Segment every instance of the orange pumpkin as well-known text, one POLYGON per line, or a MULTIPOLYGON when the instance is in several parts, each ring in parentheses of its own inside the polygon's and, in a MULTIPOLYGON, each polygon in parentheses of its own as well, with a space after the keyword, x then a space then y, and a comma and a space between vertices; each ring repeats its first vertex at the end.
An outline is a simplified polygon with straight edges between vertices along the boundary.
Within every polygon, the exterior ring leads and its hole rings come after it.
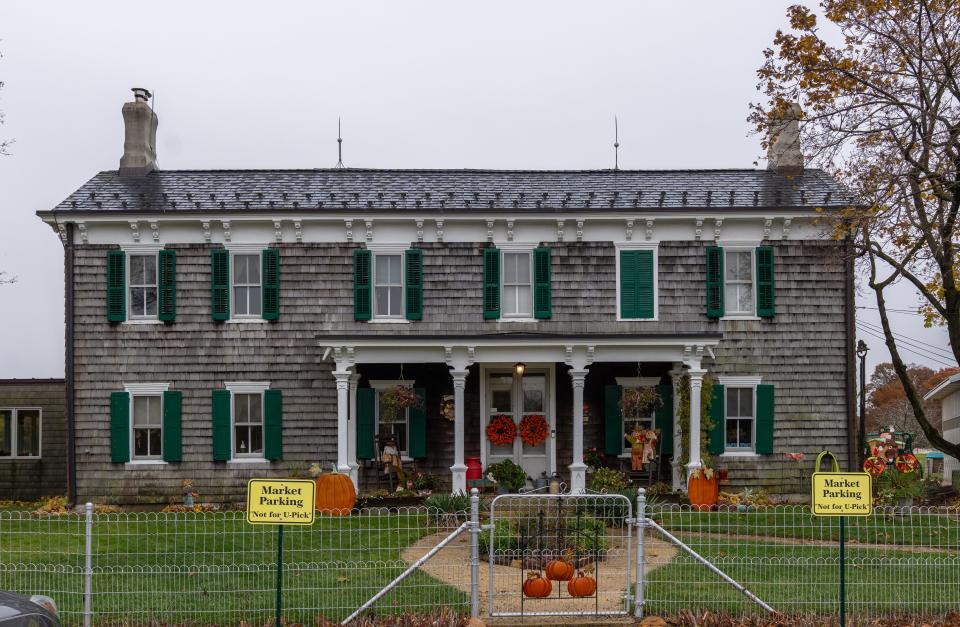
POLYGON ((593 595, 596 590, 596 580, 592 577, 586 575, 580 570, 576 576, 571 579, 568 583, 568 592, 573 597, 587 597, 593 595))
POLYGON ((708 479, 705 472, 701 471, 695 476, 691 476, 688 483, 688 498, 692 507, 705 511, 710 509, 717 504, 719 491, 716 474, 714 474, 708 479))
POLYGON ((342 516, 349 515, 356 502, 356 493, 349 475, 336 472, 317 476, 315 480, 316 486, 316 497, 315 506, 317 511, 336 516, 342 516))
POLYGON ((524 595, 533 598, 543 598, 549 596, 552 591, 552 583, 547 579, 542 577, 539 572, 531 571, 523 584, 522 589, 524 595))
POLYGON ((573 575, 574 571, 573 565, 569 562, 565 560, 552 560, 547 563, 545 571, 547 579, 558 581, 569 581, 573 575))

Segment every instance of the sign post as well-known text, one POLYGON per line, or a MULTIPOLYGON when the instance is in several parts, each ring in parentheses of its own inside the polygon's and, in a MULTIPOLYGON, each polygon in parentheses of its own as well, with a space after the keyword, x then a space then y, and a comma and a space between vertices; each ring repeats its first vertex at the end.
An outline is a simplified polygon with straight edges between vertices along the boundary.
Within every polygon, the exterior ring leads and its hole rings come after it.
POLYGON ((246 519, 249 524, 274 524, 277 528, 277 561, 275 626, 279 627, 281 623, 282 605, 283 535, 283 526, 288 525, 313 525, 315 513, 315 484, 313 480, 275 479, 250 479, 248 483, 247 496, 246 519))
POLYGON ((839 465, 835 456, 828 451, 822 451, 816 460, 815 471, 812 477, 812 491, 811 508, 814 516, 831 517, 839 517, 839 532, 840 626, 845 627, 845 516, 870 516, 872 512, 871 474, 861 472, 843 473, 839 472, 839 465), (820 472, 821 463, 828 455, 832 460, 833 472, 820 472))

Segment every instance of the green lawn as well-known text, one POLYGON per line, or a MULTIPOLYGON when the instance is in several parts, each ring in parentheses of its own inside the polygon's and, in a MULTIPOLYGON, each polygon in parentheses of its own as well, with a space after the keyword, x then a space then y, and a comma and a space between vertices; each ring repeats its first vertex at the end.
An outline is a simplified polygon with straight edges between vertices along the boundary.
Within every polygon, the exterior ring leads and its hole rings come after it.
MULTIPOLYGON (((263 622, 273 615, 276 580, 276 528, 248 525, 240 513, 210 515, 174 514, 98 515, 93 537, 93 607, 96 625, 122 621, 145 622, 152 618, 174 622, 194 620, 207 624, 235 624, 242 620, 263 622)), ((319 517, 312 527, 288 527, 284 533, 284 616, 310 624, 319 613, 332 619, 345 617, 407 567, 399 552, 424 535, 438 532, 433 518, 421 513, 384 516, 358 515, 342 518, 319 517)), ((83 522, 78 516, 39 520, 14 513, 0 514, 0 588, 30 593, 43 592, 55 597, 67 622, 79 622, 83 599, 83 522)), ((454 604, 468 610, 468 596, 417 571, 375 607, 378 612, 454 604)))

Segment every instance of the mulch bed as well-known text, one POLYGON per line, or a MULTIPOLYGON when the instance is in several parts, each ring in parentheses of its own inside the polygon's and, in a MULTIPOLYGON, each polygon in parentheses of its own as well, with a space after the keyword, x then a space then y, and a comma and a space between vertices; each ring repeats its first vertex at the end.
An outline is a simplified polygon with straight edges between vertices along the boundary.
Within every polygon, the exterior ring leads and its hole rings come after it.
MULTIPOLYGON (((673 617, 647 617, 639 623, 639 627, 839 627, 839 618, 835 616, 822 616, 738 617, 710 612, 699 614, 683 612, 673 617)), ((847 627, 960 627, 960 613, 953 612, 945 616, 933 617, 874 618, 860 618, 847 615, 847 627)))

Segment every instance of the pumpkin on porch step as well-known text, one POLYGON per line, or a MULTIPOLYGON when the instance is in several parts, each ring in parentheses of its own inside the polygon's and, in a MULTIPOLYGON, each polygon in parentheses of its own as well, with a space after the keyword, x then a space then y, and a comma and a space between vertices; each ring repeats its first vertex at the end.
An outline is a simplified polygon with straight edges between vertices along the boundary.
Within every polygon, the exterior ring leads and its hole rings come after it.
POLYGON ((356 494, 353 483, 348 474, 334 472, 317 476, 315 480, 316 486, 316 494, 315 507, 317 511, 336 516, 349 516, 356 502, 356 494))
POLYGON ((713 506, 717 504, 719 492, 717 478, 711 469, 707 468, 694 470, 691 475, 688 482, 688 496, 691 506, 697 509, 704 511, 710 510, 713 506))

